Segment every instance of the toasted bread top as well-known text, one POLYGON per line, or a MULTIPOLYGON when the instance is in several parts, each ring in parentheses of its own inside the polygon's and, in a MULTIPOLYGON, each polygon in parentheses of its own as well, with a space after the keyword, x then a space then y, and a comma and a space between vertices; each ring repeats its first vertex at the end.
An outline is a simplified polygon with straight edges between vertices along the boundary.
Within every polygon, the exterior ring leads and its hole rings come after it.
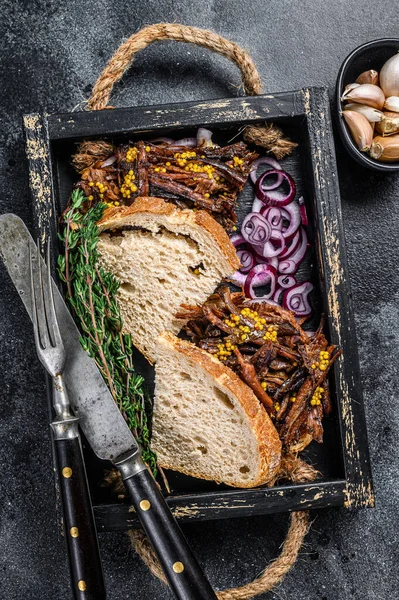
POLYGON ((97 224, 101 231, 122 228, 129 225, 134 225, 135 221, 135 216, 142 213, 147 213, 151 215, 164 217, 172 224, 177 225, 181 223, 183 225, 202 227, 212 236, 222 252, 230 263, 232 270, 237 270, 240 266, 240 262, 237 256, 235 249, 223 227, 209 214, 205 210, 181 209, 169 202, 157 197, 139 197, 129 206, 114 207, 106 209, 101 220, 97 224))

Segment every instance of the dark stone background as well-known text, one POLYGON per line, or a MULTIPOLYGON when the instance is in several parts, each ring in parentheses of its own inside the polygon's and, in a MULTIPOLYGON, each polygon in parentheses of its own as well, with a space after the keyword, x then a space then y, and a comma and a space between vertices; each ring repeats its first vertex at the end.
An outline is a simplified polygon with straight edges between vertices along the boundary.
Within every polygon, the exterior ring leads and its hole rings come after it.
MULTIPOLYGON (((372 39, 397 36, 397 3, 392 0, 355 2, 311 0, 291 1, 149 0, 145 2, 68 0, 2 0, 0 26, 0 95, 1 115, 0 212, 13 211, 30 224, 30 210, 21 118, 23 113, 45 109, 50 112, 69 111, 84 101, 103 66, 121 41, 145 24, 162 21, 174 21, 212 28, 248 48, 257 63, 266 91, 285 91, 308 85, 328 84, 332 93, 339 64, 355 46, 372 39)), ((306 600, 383 600, 399 597, 397 516, 399 455, 397 373, 397 355, 399 336, 398 282, 398 219, 399 177, 378 175, 358 167, 336 143, 346 235, 377 503, 377 509, 354 512, 328 510, 315 513, 313 526, 294 569, 278 589, 263 598, 306 600)), ((64 543, 59 540, 54 511, 54 492, 43 374, 33 348, 30 323, 4 270, 0 265, 0 387, 2 394, 0 408, 1 511, 0 516, 0 598, 6 600, 70 599, 64 543)), ((239 77, 236 69, 225 60, 204 50, 167 42, 142 52, 112 99, 118 106, 231 96, 238 93, 239 77)), ((285 535, 288 517, 280 516, 203 523, 183 527, 186 535, 216 588, 243 584, 259 572, 277 553, 285 535)), ((170 598, 163 585, 153 578, 130 548, 125 533, 102 534, 100 540, 110 600, 170 598)))

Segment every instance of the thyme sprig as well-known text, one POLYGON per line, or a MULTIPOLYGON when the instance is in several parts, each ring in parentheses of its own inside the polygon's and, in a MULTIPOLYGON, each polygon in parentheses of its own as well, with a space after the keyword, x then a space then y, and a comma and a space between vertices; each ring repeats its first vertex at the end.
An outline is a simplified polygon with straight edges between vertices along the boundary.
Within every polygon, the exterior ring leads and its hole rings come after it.
POLYGON ((122 333, 122 318, 116 295, 119 287, 119 282, 112 274, 104 270, 99 262, 98 242, 99 238, 99 230, 96 223, 102 216, 106 206, 100 203, 86 210, 87 199, 82 190, 77 189, 72 192, 69 208, 63 214, 61 231, 59 236, 64 245, 64 254, 59 254, 58 267, 59 276, 66 286, 66 298, 81 332, 81 345, 95 361, 115 401, 142 448, 143 458, 156 476, 156 457, 150 448, 150 435, 147 411, 149 399, 145 391, 144 378, 135 371, 132 359, 132 340, 130 335, 122 333))

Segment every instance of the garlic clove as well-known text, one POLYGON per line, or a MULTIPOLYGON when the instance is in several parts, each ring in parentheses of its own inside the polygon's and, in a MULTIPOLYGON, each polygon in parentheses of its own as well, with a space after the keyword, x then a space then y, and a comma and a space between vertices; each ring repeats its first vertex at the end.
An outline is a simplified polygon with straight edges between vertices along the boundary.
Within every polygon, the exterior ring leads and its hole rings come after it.
POLYGON ((381 121, 377 123, 376 127, 376 131, 383 136, 388 136, 399 132, 399 113, 391 112, 385 112, 381 121))
POLYGON ((385 99, 384 108, 388 110, 388 111, 399 112, 399 96, 391 96, 385 99))
POLYGON ((380 73, 380 86, 384 92, 386 97, 395 96, 399 96, 399 53, 397 53, 388 60, 383 66, 380 73))
POLYGON ((360 85, 359 83, 352 83, 345 86, 344 93, 346 93, 353 89, 354 89, 360 85))
POLYGON ((360 104, 364 104, 378 109, 382 109, 384 105, 385 97, 383 92, 381 88, 373 84, 362 84, 344 93, 341 100, 349 100, 360 104))
POLYGON ((355 103, 349 103, 344 106, 344 111, 348 110, 357 112, 364 115, 370 123, 377 122, 381 121, 384 115, 383 112, 375 108, 366 105, 355 103))
POLYGON ((361 151, 368 151, 371 146, 373 138, 373 129, 366 117, 359 113, 354 111, 344 110, 342 114, 354 141, 361 151))
POLYGON ((374 138, 370 151, 370 156, 373 158, 383 162, 395 162, 399 161, 399 135, 394 135, 389 137, 384 137, 378 136, 374 138))
POLYGON ((361 84, 371 84, 378 85, 379 80, 379 76, 378 72, 372 69, 371 70, 365 71, 359 75, 360 76, 356 79, 356 83, 361 84))

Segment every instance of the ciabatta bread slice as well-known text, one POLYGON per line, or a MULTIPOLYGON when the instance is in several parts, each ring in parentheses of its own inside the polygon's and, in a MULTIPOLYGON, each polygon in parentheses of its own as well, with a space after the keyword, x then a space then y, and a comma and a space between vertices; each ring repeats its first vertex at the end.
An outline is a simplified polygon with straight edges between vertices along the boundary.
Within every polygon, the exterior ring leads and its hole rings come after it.
POLYGON ((180 339, 165 331, 158 339, 153 418, 152 448, 157 454, 159 464, 163 467, 181 472, 195 477, 222 482, 234 487, 249 488, 266 483, 276 475, 280 464, 281 444, 278 434, 269 416, 252 391, 232 370, 210 354, 191 343, 180 339))
POLYGON ((223 278, 232 275, 240 264, 226 231, 206 212, 179 208, 159 198, 137 198, 132 206, 107 209, 98 224, 102 232, 98 246, 103 267, 115 275, 120 283, 118 297, 124 325, 124 331, 131 334, 135 346, 153 363, 155 359, 156 338, 165 330, 178 333, 185 322, 174 317, 182 303, 193 305, 202 304, 223 278))

